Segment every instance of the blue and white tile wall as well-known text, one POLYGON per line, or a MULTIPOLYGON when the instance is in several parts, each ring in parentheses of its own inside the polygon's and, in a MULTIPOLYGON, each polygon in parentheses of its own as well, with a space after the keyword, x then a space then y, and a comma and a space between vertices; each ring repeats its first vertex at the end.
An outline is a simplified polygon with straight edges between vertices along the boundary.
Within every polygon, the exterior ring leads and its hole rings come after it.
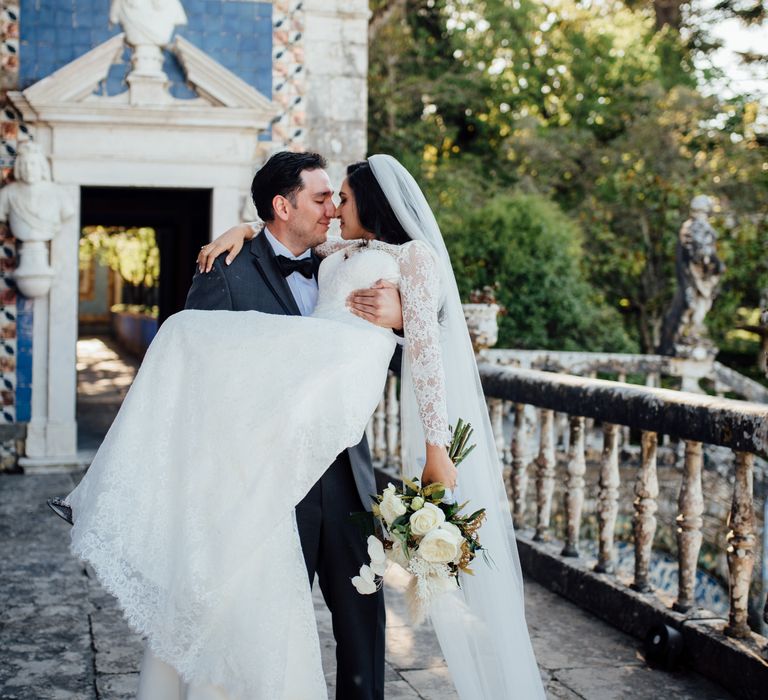
MULTIPOLYGON (((266 138, 272 148, 301 149, 304 139, 306 90, 303 48, 304 21, 301 0, 276 0, 272 2, 257 2, 253 0, 182 0, 189 23, 176 31, 281 106, 281 110, 266 138)), ((18 141, 34 137, 7 103, 6 94, 8 90, 23 90, 119 32, 121 28, 108 24, 110 0, 6 0, 0 7, 0 186, 10 180, 18 141)), ((0 224, 0 427, 29 422, 31 399, 32 303, 17 294, 10 274, 16 265, 16 244, 7 227, 0 224)), ((185 83, 182 69, 173 55, 166 51, 164 68, 171 80, 171 93, 178 98, 190 98, 195 95, 185 83)), ((130 52, 126 50, 121 62, 114 66, 98 93, 112 95, 125 91, 130 52)), ((17 441, 3 439, 0 430, 0 469, 12 462, 17 441)))
MULTIPOLYGON (((187 39, 265 95, 271 95, 272 73, 272 4, 247 0, 182 0, 188 19, 187 25, 178 27, 176 33, 187 39)), ((121 31, 119 26, 109 24, 109 0, 40 0, 21 3, 19 88, 24 89, 121 31)), ((194 93, 185 85, 182 69, 173 55, 165 51, 165 69, 172 83, 171 92, 176 98, 194 97, 194 93)), ((125 80, 129 67, 127 59, 112 70, 102 90, 107 96, 126 91, 125 80)))

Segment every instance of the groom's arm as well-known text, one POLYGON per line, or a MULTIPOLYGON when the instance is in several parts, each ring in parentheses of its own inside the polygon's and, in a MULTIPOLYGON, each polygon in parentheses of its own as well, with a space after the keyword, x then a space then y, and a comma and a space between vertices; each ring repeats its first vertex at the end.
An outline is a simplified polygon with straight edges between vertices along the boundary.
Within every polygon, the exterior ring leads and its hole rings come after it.
POLYGON ((213 267, 210 272, 201 273, 196 265, 192 284, 188 293, 184 309, 213 310, 234 310, 231 293, 222 261, 223 255, 215 260, 213 267))

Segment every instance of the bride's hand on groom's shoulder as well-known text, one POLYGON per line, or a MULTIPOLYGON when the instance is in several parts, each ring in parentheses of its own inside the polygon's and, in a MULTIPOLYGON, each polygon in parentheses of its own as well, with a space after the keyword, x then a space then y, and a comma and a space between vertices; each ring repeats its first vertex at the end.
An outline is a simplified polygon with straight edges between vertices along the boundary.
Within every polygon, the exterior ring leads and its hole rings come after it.
POLYGON ((202 273, 208 273, 212 268, 217 257, 226 252, 228 253, 225 262, 228 266, 239 253, 243 246, 245 241, 253 238, 256 234, 255 226, 250 223, 243 223, 230 228, 210 243, 201 248, 197 258, 198 269, 202 273))
POLYGON ((397 286, 385 280, 378 280, 371 288, 354 290, 347 298, 347 304, 352 313, 378 326, 398 331, 403 329, 402 309, 400 295, 397 286))

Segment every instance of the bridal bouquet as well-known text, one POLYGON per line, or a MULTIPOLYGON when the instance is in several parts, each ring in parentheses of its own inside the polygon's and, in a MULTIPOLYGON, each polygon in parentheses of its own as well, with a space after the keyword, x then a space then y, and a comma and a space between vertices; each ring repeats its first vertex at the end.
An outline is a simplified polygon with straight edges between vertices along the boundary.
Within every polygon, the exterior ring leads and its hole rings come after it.
MULTIPOLYGON (((474 574, 469 566, 479 551, 485 552, 479 541, 478 532, 485 518, 485 509, 479 509, 468 515, 461 514, 467 503, 446 502, 446 487, 439 482, 423 486, 418 479, 404 480, 401 491, 391 484, 382 493, 374 497, 373 515, 382 524, 382 536, 368 536, 368 551, 370 563, 361 567, 359 575, 352 578, 352 583, 360 594, 373 594, 379 587, 389 561, 396 563, 412 575, 406 595, 414 622, 423 621, 431 599, 440 594, 460 587, 459 573, 474 574)), ((453 433, 448 455, 457 467, 475 446, 466 447, 473 428, 460 419, 453 433)))

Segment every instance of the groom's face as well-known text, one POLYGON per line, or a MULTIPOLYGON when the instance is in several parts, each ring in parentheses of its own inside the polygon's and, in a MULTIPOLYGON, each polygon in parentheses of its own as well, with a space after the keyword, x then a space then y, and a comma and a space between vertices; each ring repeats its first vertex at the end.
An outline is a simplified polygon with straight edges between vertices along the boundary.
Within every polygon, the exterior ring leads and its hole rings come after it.
POLYGON ((335 206, 332 199, 333 191, 327 173, 321 169, 302 171, 301 176, 304 187, 295 195, 295 206, 289 206, 288 225, 294 239, 303 243, 308 248, 315 246, 325 241, 331 220, 335 215, 335 206))

